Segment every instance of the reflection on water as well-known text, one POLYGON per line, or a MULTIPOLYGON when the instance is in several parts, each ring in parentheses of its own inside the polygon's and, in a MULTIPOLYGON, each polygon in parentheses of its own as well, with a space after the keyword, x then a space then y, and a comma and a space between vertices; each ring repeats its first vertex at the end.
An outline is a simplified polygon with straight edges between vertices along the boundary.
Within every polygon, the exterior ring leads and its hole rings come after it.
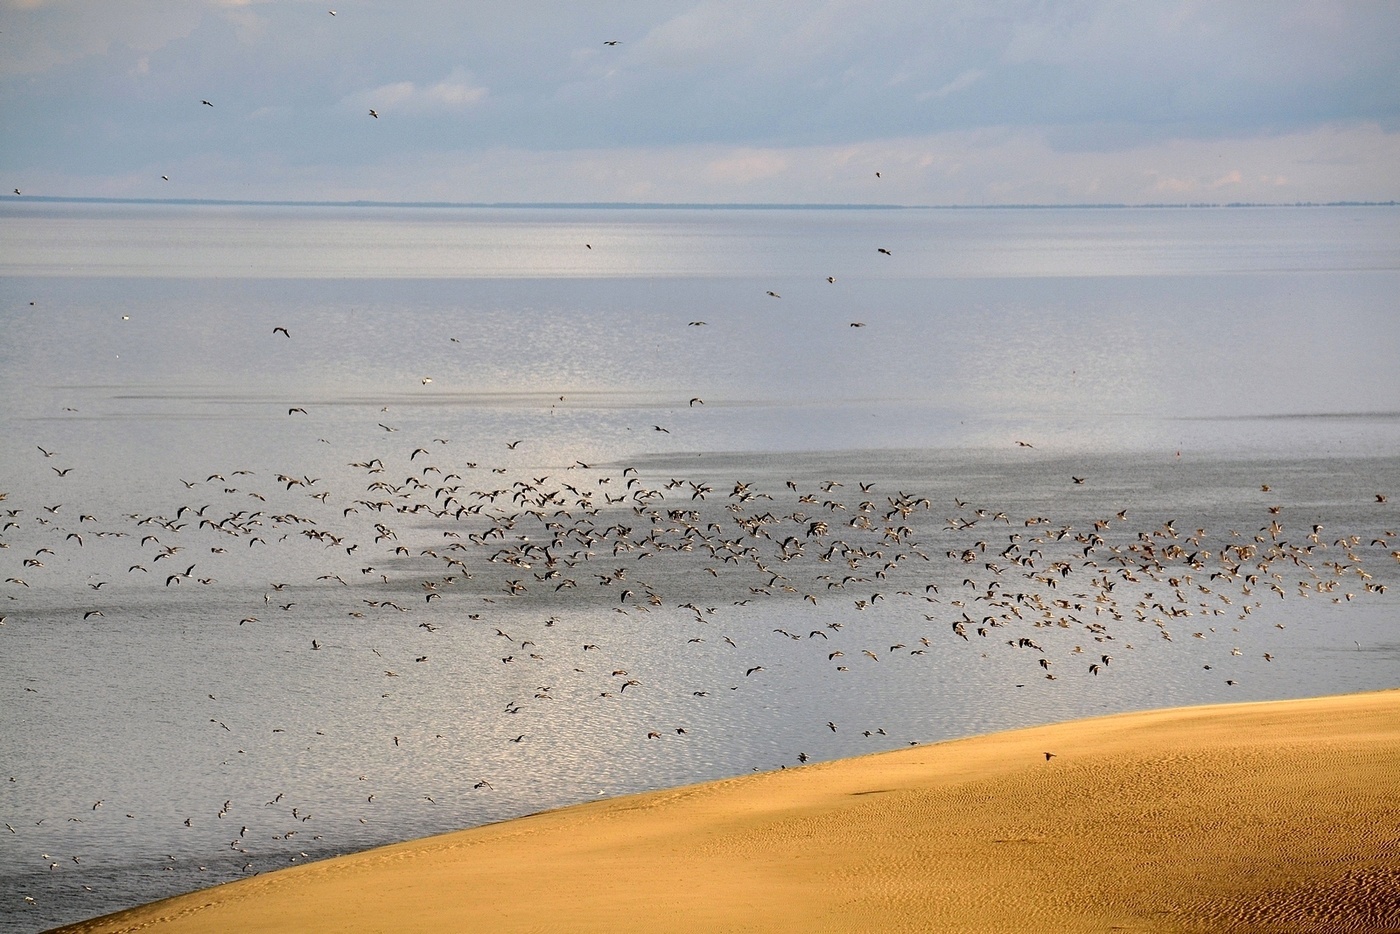
POLYGON ((957 214, 892 212, 492 215, 484 231, 462 231, 461 214, 245 213, 249 228, 221 239, 205 211, 133 210, 108 219, 46 209, 0 217, 0 240, 23 230, 88 244, 129 239, 140 249, 57 277, 58 246, 7 256, 0 364, 0 761, 4 761, 0 930, 27 931, 294 862, 613 794, 1103 712, 1394 686, 1400 387, 1392 366, 1400 331, 1387 313, 1396 270, 1348 272, 1394 248, 1369 213, 1324 212, 1310 252, 1298 228, 1269 229, 1264 213, 957 214), (587 278, 570 258, 517 279, 445 275, 429 249, 413 282, 393 241, 378 246, 385 279, 355 279, 340 266, 389 229, 411 246, 435 236, 512 276, 513 237, 647 245, 634 278, 587 278), (165 235, 189 240, 212 264, 154 279, 165 235), (1109 252, 1124 268, 1073 278, 1035 266, 1059 249, 1065 269, 1094 269, 1109 252), (936 242, 963 258, 878 267, 936 242), (336 278, 194 278, 233 267, 336 278), (869 269, 826 282, 828 255, 869 269), (868 239, 895 255, 851 258, 841 251, 868 239), (961 275, 1000 250, 998 278, 961 275))
POLYGON ((829 275, 859 281, 883 278, 1044 278, 1394 270, 1400 214, 1387 208, 1268 209, 854 210, 828 209, 727 210, 625 209, 613 210, 453 208, 428 209, 51 204, 6 202, 0 209, 0 274, 215 278, 449 278, 453 279, 765 277, 822 281, 829 275))

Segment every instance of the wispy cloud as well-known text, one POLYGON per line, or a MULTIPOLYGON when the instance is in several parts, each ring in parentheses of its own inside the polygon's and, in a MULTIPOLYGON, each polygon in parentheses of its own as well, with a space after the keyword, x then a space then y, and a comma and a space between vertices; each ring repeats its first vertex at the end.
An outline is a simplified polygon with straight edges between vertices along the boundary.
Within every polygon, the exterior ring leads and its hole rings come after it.
POLYGON ((384 115, 397 114, 416 115, 465 111, 483 102, 488 96, 488 89, 472 82, 464 71, 457 69, 436 83, 421 85, 411 81, 403 81, 386 84, 348 96, 340 102, 340 109, 373 108, 384 115))
POLYGON ((985 72, 981 69, 968 69, 949 82, 936 89, 923 92, 916 96, 916 100, 921 102, 926 100, 947 98, 951 95, 969 88, 984 76, 985 72))

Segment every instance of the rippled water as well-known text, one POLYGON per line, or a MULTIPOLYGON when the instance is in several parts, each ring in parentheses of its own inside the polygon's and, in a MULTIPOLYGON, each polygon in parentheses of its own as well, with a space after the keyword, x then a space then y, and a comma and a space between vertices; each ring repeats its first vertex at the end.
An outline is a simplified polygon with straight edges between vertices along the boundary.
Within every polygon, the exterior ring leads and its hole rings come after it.
POLYGON ((0 216, 0 527, 0 613, 0 811, 9 827, 0 838, 0 929, 35 930, 277 866, 597 797, 1107 711, 1393 687, 1400 672, 1395 593, 1400 457, 1397 213, 1391 210, 870 212, 391 211, 7 206, 0 216))

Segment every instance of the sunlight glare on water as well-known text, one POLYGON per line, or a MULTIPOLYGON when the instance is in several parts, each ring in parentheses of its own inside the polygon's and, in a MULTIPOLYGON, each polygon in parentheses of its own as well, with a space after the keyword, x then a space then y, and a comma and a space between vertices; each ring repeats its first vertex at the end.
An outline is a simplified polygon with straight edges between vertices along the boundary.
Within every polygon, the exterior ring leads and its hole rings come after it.
POLYGON ((1393 209, 870 211, 269 208, 6 204, 0 211, 0 758, 5 841, 0 859, 0 931, 31 931, 280 866, 595 798, 1043 722, 1142 708, 1394 687, 1400 440, 1397 214, 1393 209))

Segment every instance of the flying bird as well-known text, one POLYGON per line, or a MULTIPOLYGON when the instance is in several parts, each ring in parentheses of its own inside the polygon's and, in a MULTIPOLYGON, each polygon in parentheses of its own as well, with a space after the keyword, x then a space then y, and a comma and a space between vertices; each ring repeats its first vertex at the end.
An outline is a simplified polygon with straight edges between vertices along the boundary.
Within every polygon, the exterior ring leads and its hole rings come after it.
POLYGON ((378 119, 379 115, 375 109, 370 109, 368 112, 371 117, 378 119))
POLYGON ((289 331, 284 327, 274 327, 273 334, 281 333, 288 338, 290 337, 289 331))

